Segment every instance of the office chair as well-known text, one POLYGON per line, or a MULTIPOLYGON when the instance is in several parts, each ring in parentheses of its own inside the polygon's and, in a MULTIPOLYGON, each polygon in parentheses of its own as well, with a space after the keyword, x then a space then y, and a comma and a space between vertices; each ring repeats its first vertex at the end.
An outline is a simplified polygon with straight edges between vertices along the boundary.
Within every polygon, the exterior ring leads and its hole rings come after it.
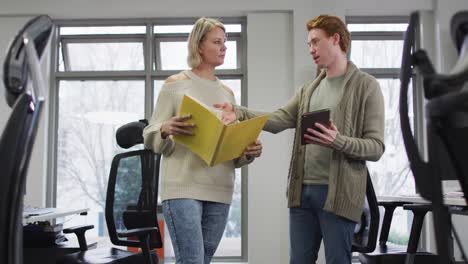
POLYGON ((380 221, 378 204, 377 199, 370 175, 368 170, 367 175, 366 196, 364 209, 361 217, 361 221, 356 226, 353 240, 352 249, 353 252, 366 253, 374 251, 376 244, 378 234, 379 222, 380 221))
POLYGON ((21 264, 23 255, 22 228, 23 199, 29 162, 33 147, 44 101, 44 85, 39 62, 45 50, 54 27, 50 18, 46 16, 39 16, 30 20, 19 32, 9 47, 3 67, 6 100, 12 111, 0 139, 0 167, 2 171, 2 182, 0 189, 0 263, 9 264, 21 264), (32 89, 28 89, 29 74, 32 80, 32 89))
POLYGON ((412 264, 429 264, 438 262, 438 257, 432 253, 417 251, 425 215, 431 210, 431 205, 425 204, 409 204, 404 202, 394 201, 380 201, 377 205, 384 207, 384 216, 380 233, 378 244, 373 251, 363 252, 359 255, 359 261, 364 264, 397 264, 401 263, 412 264), (403 207, 403 209, 412 211, 413 215, 413 219, 408 243, 406 247, 393 244, 388 244, 388 238, 394 211, 397 207, 403 207))
MULTIPOLYGON (((152 249, 163 247, 157 219, 157 207, 159 176, 160 156, 148 149, 131 151, 118 154, 113 158, 109 178, 106 197, 105 214, 106 222, 111 242, 117 246, 136 247, 142 249, 142 254, 115 248, 100 248, 88 250, 85 235, 86 230, 93 229, 92 225, 64 229, 63 233, 73 233, 77 235, 81 251, 64 256, 58 263, 102 264, 107 263, 134 263, 157 264, 158 260, 157 254, 152 249)), ((146 120, 126 124, 119 128, 116 133, 117 143, 125 149, 143 143, 142 131, 147 124, 146 120)))
MULTIPOLYGON (((454 263, 451 238, 452 228, 450 215, 448 207, 444 203, 441 181, 447 178, 448 171, 454 171, 455 177, 459 182, 465 195, 465 201, 468 197, 468 164, 466 160, 468 153, 468 90, 467 86, 468 78, 468 10, 456 14, 452 17, 451 26, 452 37, 459 54, 459 59, 451 71, 447 74, 436 73, 428 56, 424 50, 417 50, 415 38, 416 25, 419 19, 418 13, 412 13, 405 37, 400 78, 401 83, 400 96, 400 119, 404 143, 418 190, 422 197, 432 202, 434 221, 434 230, 436 234, 437 251, 439 255, 439 263, 454 263), (417 75, 422 76, 424 87, 424 96, 427 101, 426 108, 426 123, 428 154, 427 162, 421 157, 410 127, 408 112, 407 96, 409 83, 413 75, 413 68, 417 75), (448 153, 449 159, 444 160, 441 153, 448 153)), ((464 261, 468 261, 461 246, 460 247, 464 261)), ((461 244, 457 237, 457 233, 453 230, 457 243, 461 244)))
POLYGON ((409 263, 433 263, 434 255, 426 252, 417 252, 417 248, 425 214, 430 210, 430 206, 426 205, 406 204, 402 202, 390 201, 382 201, 378 202, 369 172, 367 172, 367 180, 365 205, 360 223, 356 226, 352 248, 352 252, 359 252, 359 262, 366 264, 371 264, 380 263, 384 264, 403 263, 408 259, 409 263), (404 209, 413 211, 414 216, 410 236, 410 240, 407 247, 392 245, 387 245, 388 237, 394 210, 399 206, 403 206, 404 209), (378 231, 380 222, 379 206, 383 206, 385 210, 380 236, 377 244, 378 231))

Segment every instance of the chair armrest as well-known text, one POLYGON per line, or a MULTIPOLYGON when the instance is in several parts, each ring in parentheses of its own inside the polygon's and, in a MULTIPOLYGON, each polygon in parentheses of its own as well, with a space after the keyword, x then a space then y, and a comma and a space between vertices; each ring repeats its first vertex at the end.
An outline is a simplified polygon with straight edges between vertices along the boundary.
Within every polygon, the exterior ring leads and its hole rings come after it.
POLYGON ((392 220, 394 211, 396 207, 403 206, 409 202, 395 201, 378 201, 378 206, 383 206, 385 210, 379 239, 379 243, 381 246, 385 246, 387 242, 391 225, 392 220))
POLYGON ((412 213, 416 212, 427 213, 428 211, 432 211, 432 205, 430 204, 407 204, 403 205, 403 207, 404 210, 410 210, 414 212, 412 213))
POLYGON ((72 233, 85 233, 87 230, 95 228, 94 227, 94 225, 84 225, 80 226, 77 226, 64 229, 63 228, 63 232, 67 234, 72 233))
POLYGON ((385 207, 383 208, 390 207, 397 207, 405 205, 403 204, 407 204, 410 202, 394 201, 378 201, 378 205, 381 206, 385 207))
POLYGON ((157 256, 155 261, 153 257, 150 252, 151 249, 150 246, 151 233, 155 233, 159 230, 158 229, 157 227, 144 227, 146 228, 142 228, 130 229, 126 231, 119 232, 116 234, 120 237, 138 236, 140 247, 142 250, 144 257, 148 264, 158 263, 157 258, 157 256))
POLYGON ((77 237, 81 251, 85 251, 88 250, 87 242, 85 236, 85 232, 90 229, 94 229, 94 225, 84 225, 82 226, 78 226, 64 229, 63 232, 64 234, 74 233, 77 237))
POLYGON ((408 204, 403 206, 403 209, 412 211, 413 215, 413 219, 407 248, 407 252, 412 254, 416 253, 417 248, 421 234, 422 226, 423 226, 424 218, 428 211, 432 211, 432 204, 408 204))
POLYGON ((142 236, 149 235, 154 232, 158 230, 158 228, 156 227, 145 227, 147 228, 142 228, 132 229, 125 231, 119 232, 116 234, 120 237, 124 237, 137 236, 139 237, 142 236))

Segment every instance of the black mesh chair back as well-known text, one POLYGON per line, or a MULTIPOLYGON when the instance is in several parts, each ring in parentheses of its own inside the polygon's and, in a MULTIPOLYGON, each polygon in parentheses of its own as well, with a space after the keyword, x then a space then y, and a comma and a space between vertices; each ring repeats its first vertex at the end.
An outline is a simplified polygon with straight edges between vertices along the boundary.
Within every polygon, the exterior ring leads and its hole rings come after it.
POLYGON ((366 196, 364 209, 362 214, 360 223, 358 223, 355 229, 354 238, 352 247, 352 251, 355 252, 366 253, 374 251, 376 247, 380 218, 379 215, 379 209, 377 199, 370 175, 367 170, 367 175, 366 196))
POLYGON ((106 200, 106 220, 111 241, 114 245, 138 247, 141 243, 135 238, 120 238, 117 233, 131 229, 150 227, 158 227, 158 232, 152 234, 150 248, 158 248, 162 247, 162 242, 157 219, 157 204, 159 176, 160 155, 155 154, 150 150, 137 150, 116 155, 113 159, 109 179, 106 200))
POLYGON ((0 253, 1 263, 11 264, 16 263, 22 263, 22 224, 23 198, 29 161, 38 125, 38 119, 42 108, 42 104, 36 104, 34 111, 30 107, 32 100, 31 96, 27 94, 22 94, 16 101, 9 119, 0 140, 0 168, 2 168, 2 181, 0 193, 0 253))
MULTIPOLYGON (((140 242, 132 238, 120 238, 117 233, 131 229, 155 227, 159 230, 151 235, 150 244, 150 248, 162 248, 162 242, 157 219, 157 210, 159 183, 159 169, 161 156, 149 150, 136 150, 119 154, 115 156, 112 162, 107 191, 106 202, 106 222, 108 227, 109 235, 113 244, 123 246, 138 246, 140 242)), ((116 133, 116 139, 119 146, 126 149, 143 143, 143 138, 142 134, 144 127, 148 124, 147 120, 141 120, 126 124, 120 127, 116 133)))
MULTIPOLYGON (((109 236, 112 243, 117 246, 133 247, 135 250, 125 250, 114 248, 102 248, 87 250, 86 246, 83 246, 83 251, 65 256, 58 262, 65 264, 77 263, 84 264, 124 263, 134 264, 138 263, 145 264, 157 264, 159 260, 157 254, 153 249, 162 247, 162 240, 158 223, 157 214, 158 191, 159 179, 160 155, 154 153, 150 150, 132 150, 118 154, 113 158, 108 181, 105 210, 105 215, 109 236), (136 248, 141 248, 141 255, 136 248)), ((123 148, 130 148, 143 143, 143 128, 148 124, 146 119, 124 125, 117 130, 116 137, 118 145, 123 148)), ((92 228, 92 226, 71 228, 77 235, 82 237, 83 245, 87 244, 83 234, 78 234, 80 228, 83 230, 92 228)))

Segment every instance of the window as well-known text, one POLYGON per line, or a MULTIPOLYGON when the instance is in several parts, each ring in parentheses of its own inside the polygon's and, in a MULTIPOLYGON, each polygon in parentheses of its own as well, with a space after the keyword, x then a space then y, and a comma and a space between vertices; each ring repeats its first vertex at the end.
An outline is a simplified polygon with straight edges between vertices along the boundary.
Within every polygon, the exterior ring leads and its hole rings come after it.
MULTIPOLYGON (((385 102, 385 152, 382 158, 377 162, 367 162, 377 195, 406 195, 415 193, 414 179, 410 169, 401 133, 399 113, 399 101, 400 85, 399 76, 403 46, 404 35, 407 25, 407 17, 347 17, 347 25, 352 38, 350 54, 350 59, 362 70, 376 77, 381 87, 385 102)), ((395 212, 389 237, 389 242, 406 245, 409 235, 410 215, 399 207, 395 212)), ((408 101, 412 102, 412 94, 410 92, 408 101)), ((412 103, 408 109, 413 109, 412 103)))
MULTIPOLYGON (((54 81, 52 104, 54 134, 56 139, 52 163, 55 173, 49 185, 55 196, 47 198, 49 206, 91 208, 86 217, 74 217, 66 225, 94 224, 96 229, 88 231, 87 235, 96 237, 102 243, 109 243, 104 216, 104 208, 107 183, 111 161, 114 155, 128 150, 120 149, 115 140, 115 133, 117 128, 126 123, 145 118, 150 119, 155 103, 164 80, 171 75, 188 68, 186 61, 187 55, 187 38, 195 19, 164 20, 155 19, 135 20, 58 21, 58 34, 55 45, 54 81)), ((238 103, 242 103, 242 93, 246 90, 245 71, 245 19, 230 18, 221 20, 226 26, 228 40, 226 44, 228 49, 224 64, 216 69, 219 79, 232 89, 238 103)), ((227 226, 222 240, 215 257, 219 259, 241 260, 245 261, 247 257, 244 252, 247 241, 242 235, 246 219, 245 209, 241 206, 247 192, 242 187, 243 170, 237 170, 234 195, 227 226)), ((165 257, 170 260, 174 258, 169 235, 166 230, 165 239, 165 257)))

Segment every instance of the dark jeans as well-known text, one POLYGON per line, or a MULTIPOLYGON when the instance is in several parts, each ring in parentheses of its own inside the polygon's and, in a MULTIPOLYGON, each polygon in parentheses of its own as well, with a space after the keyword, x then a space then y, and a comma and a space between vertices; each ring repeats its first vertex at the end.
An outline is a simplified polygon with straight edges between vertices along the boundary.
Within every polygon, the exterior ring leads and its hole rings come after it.
POLYGON ((323 210, 328 191, 328 185, 303 185, 300 207, 290 209, 289 218, 290 216, 290 264, 310 264, 316 262, 322 238, 324 242, 326 261, 327 264, 342 264, 351 263, 352 254, 351 251, 355 222, 349 220, 323 210))
POLYGON ((230 205, 221 203, 202 201, 191 199, 172 199, 163 201, 163 213, 172 241, 176 260, 176 264, 209 264, 216 250, 224 232, 228 216, 230 205))

